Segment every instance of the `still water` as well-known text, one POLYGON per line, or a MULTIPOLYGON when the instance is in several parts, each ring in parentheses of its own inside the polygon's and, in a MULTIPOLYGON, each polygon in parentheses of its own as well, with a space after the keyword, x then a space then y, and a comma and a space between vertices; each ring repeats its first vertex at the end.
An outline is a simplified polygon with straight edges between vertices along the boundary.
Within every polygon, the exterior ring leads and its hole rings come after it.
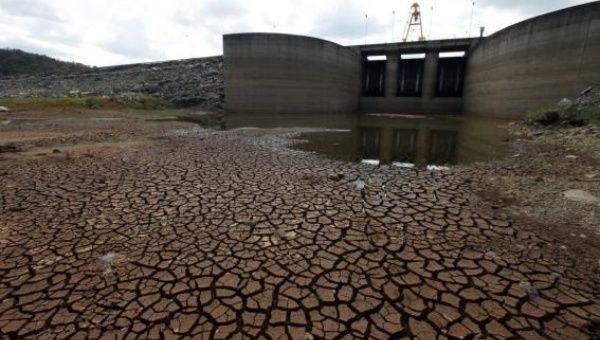
POLYGON ((382 114, 354 115, 234 115, 225 115, 225 124, 227 129, 247 127, 267 128, 290 127, 328 129, 315 132, 304 133, 297 137, 293 147, 302 150, 319 154, 331 159, 372 164, 390 164, 400 167, 431 166, 447 166, 492 160, 505 156, 508 151, 507 132, 502 126, 508 122, 503 120, 475 117, 437 116, 411 116, 382 114))

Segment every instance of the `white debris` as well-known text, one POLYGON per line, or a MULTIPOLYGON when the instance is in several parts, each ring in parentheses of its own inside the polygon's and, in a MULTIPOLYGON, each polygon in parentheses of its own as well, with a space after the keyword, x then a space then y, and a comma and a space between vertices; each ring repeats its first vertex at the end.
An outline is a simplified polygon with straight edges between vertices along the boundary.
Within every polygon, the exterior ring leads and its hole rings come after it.
POLYGON ((595 204, 600 203, 600 199, 587 191, 583 190, 575 189, 572 190, 564 191, 563 196, 567 199, 573 201, 590 204, 595 204))
POLYGON ((558 107, 563 110, 567 110, 571 108, 573 105, 573 101, 567 98, 562 98, 558 103, 558 107))
POLYGON ((362 164, 378 166, 380 163, 380 161, 379 160, 371 159, 363 159, 361 162, 362 164))
POLYGON ((352 184, 354 185, 357 190, 363 190, 365 188, 366 184, 363 180, 359 178, 360 179, 355 180, 352 184))
POLYGON ((398 162, 394 162, 393 161, 392 166, 402 168, 414 168, 416 164, 412 163, 398 162))
POLYGON ((428 165, 427 168, 428 171, 443 171, 448 170, 451 168, 444 166, 432 165, 428 165))

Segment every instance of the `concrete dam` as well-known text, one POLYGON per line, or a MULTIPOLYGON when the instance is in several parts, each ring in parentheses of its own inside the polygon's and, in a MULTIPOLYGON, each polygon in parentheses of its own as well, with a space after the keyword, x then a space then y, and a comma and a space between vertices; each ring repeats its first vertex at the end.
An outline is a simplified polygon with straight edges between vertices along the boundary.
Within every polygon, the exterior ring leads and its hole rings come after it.
POLYGON ((268 33, 229 34, 223 37, 224 57, 225 111, 233 113, 350 113, 465 114, 504 117, 520 117, 528 110, 554 104, 562 97, 575 97, 589 85, 600 82, 600 0, 546 14, 510 26, 488 37, 352 46, 342 46, 326 40, 303 36, 268 33))

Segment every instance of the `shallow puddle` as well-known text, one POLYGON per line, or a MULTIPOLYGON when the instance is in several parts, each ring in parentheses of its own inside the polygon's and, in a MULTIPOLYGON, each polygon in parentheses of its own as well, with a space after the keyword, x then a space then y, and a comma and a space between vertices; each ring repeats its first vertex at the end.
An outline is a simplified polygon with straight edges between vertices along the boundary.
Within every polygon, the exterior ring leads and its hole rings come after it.
POLYGON ((503 157, 508 153, 507 132, 501 126, 507 124, 505 120, 476 117, 436 116, 416 116, 381 114, 359 115, 230 115, 225 115, 225 124, 227 129, 247 127, 267 128, 288 127, 328 129, 323 131, 303 133, 295 139, 294 148, 319 154, 331 159, 375 165, 390 164, 397 167, 411 168, 417 166, 427 166, 432 169, 442 169, 447 165, 467 164, 479 161, 487 161, 503 157))

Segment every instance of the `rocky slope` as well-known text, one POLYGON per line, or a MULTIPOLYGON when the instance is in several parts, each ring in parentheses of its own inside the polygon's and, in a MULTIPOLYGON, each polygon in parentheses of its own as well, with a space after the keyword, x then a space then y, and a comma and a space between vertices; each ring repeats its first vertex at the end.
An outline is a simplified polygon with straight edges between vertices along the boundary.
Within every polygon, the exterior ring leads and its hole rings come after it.
POLYGON ((164 62, 136 64, 96 68, 86 72, 72 73, 67 75, 59 74, 40 76, 24 76, 0 77, 0 97, 49 97, 72 96, 94 96, 132 94, 143 94, 161 97, 169 105, 183 107, 193 106, 209 109, 222 109, 224 94, 222 69, 224 59, 220 56, 204 58, 180 60, 164 62))

